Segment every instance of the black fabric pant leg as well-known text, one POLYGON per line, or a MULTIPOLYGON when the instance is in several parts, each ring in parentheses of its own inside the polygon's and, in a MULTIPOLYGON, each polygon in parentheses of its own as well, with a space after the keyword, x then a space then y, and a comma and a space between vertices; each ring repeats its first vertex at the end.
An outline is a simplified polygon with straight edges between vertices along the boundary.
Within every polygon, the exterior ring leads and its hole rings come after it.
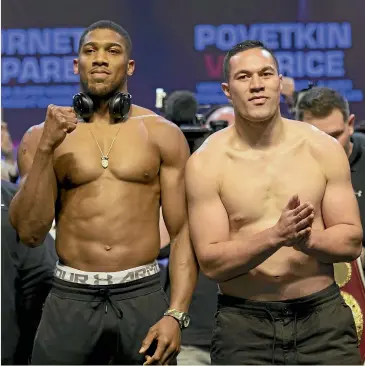
MULTIPOLYGON (((41 320, 35 339, 32 356, 32 364, 37 365, 48 364, 60 365, 63 364, 86 364, 89 356, 92 352, 103 330, 104 315, 103 306, 94 309, 91 301, 83 301, 62 296, 51 291, 45 303, 41 320)), ((106 348, 105 351, 106 360, 100 360, 100 363, 108 363, 110 358, 110 354, 106 348)))
POLYGON ((211 353, 212 364, 303 364, 332 365, 336 364, 361 365, 357 334, 351 309, 347 306, 336 285, 332 285, 328 288, 312 295, 298 299, 270 303, 256 302, 225 296, 220 297, 219 309, 216 315, 216 325, 213 333, 211 353))
POLYGON ((257 365, 272 364, 273 352, 273 345, 274 337, 276 338, 274 355, 276 364, 284 364, 284 356, 279 335, 281 323, 280 321, 274 322, 267 316, 256 317, 256 316, 235 308, 226 308, 218 310, 215 316, 215 327, 213 331, 211 347, 211 365, 257 365))
MULTIPOLYGON (((154 288, 150 293, 133 297, 128 299, 117 301, 118 307, 122 310, 123 316, 120 322, 120 335, 122 343, 122 347, 119 351, 115 360, 115 364, 126 365, 142 365, 146 360, 144 355, 138 352, 142 345, 142 342, 146 336, 150 328, 160 320, 169 305, 167 296, 161 287, 157 290, 154 288)), ((156 347, 153 343, 150 350, 146 353, 152 356, 156 347)), ((170 364, 176 364, 176 357, 170 364)))
POLYGON ((303 364, 330 365, 362 365, 361 358, 358 346, 358 339, 352 311, 342 298, 334 302, 328 306, 323 306, 320 310, 315 312, 307 318, 298 321, 297 348, 297 364, 303 364))

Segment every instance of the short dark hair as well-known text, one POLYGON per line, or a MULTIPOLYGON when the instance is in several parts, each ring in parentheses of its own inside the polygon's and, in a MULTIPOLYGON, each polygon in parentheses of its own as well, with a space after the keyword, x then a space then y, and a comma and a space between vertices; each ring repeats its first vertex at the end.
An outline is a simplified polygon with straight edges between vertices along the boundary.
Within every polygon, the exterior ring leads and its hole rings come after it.
POLYGON ((119 34, 124 39, 127 52, 128 56, 130 56, 132 51, 132 43, 130 37, 128 33, 124 28, 112 21, 108 20, 101 20, 92 24, 88 27, 85 29, 80 38, 78 52, 79 54, 84 43, 85 38, 87 34, 96 29, 108 29, 113 31, 119 34))
POLYGON ((304 112, 309 112, 315 117, 320 118, 324 118, 329 116, 333 111, 333 110, 337 109, 342 113, 345 123, 348 119, 350 114, 349 105, 347 101, 340 93, 333 89, 325 87, 314 87, 302 93, 298 99, 296 107, 296 118, 302 121, 304 116, 304 112))
POLYGON ((253 40, 247 40, 245 41, 240 43, 236 45, 230 50, 229 50, 224 59, 223 66, 224 80, 228 82, 230 71, 230 59, 237 54, 241 52, 243 52, 247 50, 258 48, 265 50, 270 53, 270 54, 273 58, 278 72, 279 72, 279 65, 277 59, 274 54, 272 50, 266 47, 265 46, 261 41, 253 40))

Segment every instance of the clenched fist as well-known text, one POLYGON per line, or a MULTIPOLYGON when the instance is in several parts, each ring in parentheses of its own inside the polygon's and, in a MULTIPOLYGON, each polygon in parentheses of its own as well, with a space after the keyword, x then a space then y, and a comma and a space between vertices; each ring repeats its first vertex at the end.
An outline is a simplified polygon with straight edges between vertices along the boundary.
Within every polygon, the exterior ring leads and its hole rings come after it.
POLYGON ((41 139, 42 145, 54 151, 64 140, 68 134, 75 130, 78 121, 75 113, 72 107, 64 107, 52 105, 49 105, 47 111, 46 117, 44 125, 43 134, 41 139))

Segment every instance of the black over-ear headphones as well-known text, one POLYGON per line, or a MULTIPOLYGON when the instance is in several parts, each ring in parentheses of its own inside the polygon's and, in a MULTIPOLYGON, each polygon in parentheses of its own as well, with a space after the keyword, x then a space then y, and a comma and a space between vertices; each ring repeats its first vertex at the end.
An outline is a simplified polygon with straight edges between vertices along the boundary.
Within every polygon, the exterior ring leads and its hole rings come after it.
MULTIPOLYGON (((132 97, 129 93, 125 93, 117 92, 109 101, 109 112, 111 116, 115 119, 125 119, 129 112, 131 105, 131 101, 132 97)), ((94 103, 91 97, 84 93, 80 92, 73 96, 73 106, 75 113, 79 116, 84 119, 89 119, 93 115, 94 111, 94 103)))

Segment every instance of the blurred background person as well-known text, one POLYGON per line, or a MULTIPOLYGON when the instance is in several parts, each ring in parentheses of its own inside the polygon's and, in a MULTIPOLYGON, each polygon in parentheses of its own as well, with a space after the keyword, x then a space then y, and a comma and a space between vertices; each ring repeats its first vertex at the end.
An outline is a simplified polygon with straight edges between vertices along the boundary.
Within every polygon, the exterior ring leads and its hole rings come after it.
POLYGON ((16 192, 17 187, 12 183, 2 180, 1 185, 1 308, 2 314, 1 325, 1 363, 10 365, 19 364, 28 364, 31 355, 34 338, 40 320, 43 304, 49 292, 53 279, 53 273, 57 258, 54 240, 49 234, 46 238, 44 245, 34 248, 27 247, 20 242, 17 234, 9 222, 8 209, 11 200, 16 192))
POLYGON ((209 110, 208 111, 205 116, 206 120, 205 125, 207 128, 214 129, 214 126, 216 126, 218 122, 225 123, 225 127, 227 127, 233 124, 234 124, 235 120, 234 110, 232 106, 233 105, 228 104, 226 105, 219 105, 214 107, 209 110))
POLYGON ((2 121, 1 124, 1 171, 2 175, 1 179, 7 181, 13 182, 13 183, 17 181, 19 175, 17 169, 16 160, 14 156, 14 149, 13 144, 8 128, 6 121, 2 121))
MULTIPOLYGON (((349 159, 352 183, 359 206, 363 229, 365 226, 365 148, 362 142, 364 137, 360 134, 354 134, 355 115, 350 113, 348 102, 341 94, 332 89, 324 87, 314 87, 302 93, 296 107, 296 119, 309 123, 336 139, 343 147, 349 159)), ((363 260, 363 267, 365 262, 363 260)))
MULTIPOLYGON (((361 221, 363 228, 365 228, 365 145, 364 134, 360 132, 354 133, 355 115, 350 112, 348 101, 338 92, 333 89, 322 87, 312 87, 300 92, 295 109, 295 117, 299 120, 309 123, 336 139, 343 147, 348 157, 351 171, 351 179, 355 195, 359 205, 361 221)), ((365 243, 363 239, 363 249, 360 258, 350 263, 336 263, 334 267, 335 279, 340 288, 345 300, 352 310, 359 338, 359 344, 362 357, 362 361, 364 361, 365 340, 363 335, 364 329, 363 317, 361 315, 365 310, 365 280, 363 271, 365 266, 365 251, 364 249, 365 243)))
POLYGON ((355 127, 355 131, 353 135, 353 136, 357 138, 360 143, 364 146, 365 144, 365 120, 363 120, 356 123, 355 127))

